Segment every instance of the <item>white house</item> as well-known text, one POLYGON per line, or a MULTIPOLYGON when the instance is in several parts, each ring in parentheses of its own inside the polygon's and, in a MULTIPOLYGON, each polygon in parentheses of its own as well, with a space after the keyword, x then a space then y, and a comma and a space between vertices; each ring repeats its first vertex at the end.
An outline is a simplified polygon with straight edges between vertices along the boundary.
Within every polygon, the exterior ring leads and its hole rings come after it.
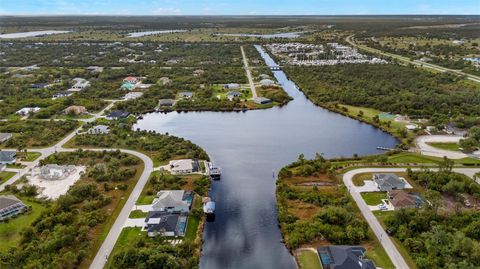
POLYGON ((169 169, 171 173, 171 174, 176 175, 188 174, 193 172, 194 168, 193 164, 193 160, 189 159, 182 159, 180 160, 173 160, 169 162, 169 169))
POLYGON ((193 198, 193 193, 189 192, 185 192, 184 190, 163 190, 157 193, 158 199, 155 200, 152 205, 152 209, 155 211, 181 212, 189 212, 191 203, 193 198))
POLYGON ((23 108, 16 112, 16 114, 21 115, 27 115, 31 113, 35 113, 39 111, 40 109, 40 107, 26 107, 24 108, 23 108))

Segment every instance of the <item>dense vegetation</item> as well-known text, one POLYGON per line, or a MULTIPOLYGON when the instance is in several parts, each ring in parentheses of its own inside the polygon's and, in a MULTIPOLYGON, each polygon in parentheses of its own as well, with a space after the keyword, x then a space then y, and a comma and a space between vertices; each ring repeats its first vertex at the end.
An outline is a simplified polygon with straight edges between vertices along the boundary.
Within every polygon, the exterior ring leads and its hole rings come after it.
POLYGON ((416 264, 419 269, 445 268, 452 269, 472 269, 480 267, 480 213, 475 210, 469 210, 463 211, 450 215, 439 215, 428 208, 420 210, 411 209, 407 210, 404 209, 396 211, 384 220, 387 225, 389 230, 406 248, 413 258, 416 264))
POLYGON ((320 105, 326 106, 333 103, 339 103, 357 106, 371 107, 382 111, 417 117, 424 117, 437 119, 441 121, 448 121, 449 116, 465 115, 470 116, 479 116, 480 106, 480 91, 478 86, 471 84, 452 75, 446 74, 436 74, 410 67, 391 64, 382 65, 347 64, 343 65, 312 67, 292 67, 286 68, 287 73, 292 77, 311 100, 320 105))
POLYGON ((468 152, 472 152, 479 148, 480 146, 480 128, 479 126, 475 126, 471 128, 470 129, 468 133, 468 137, 460 141, 460 146, 464 151, 468 152))
POLYGON ((284 168, 279 172, 277 184, 277 201, 279 222, 288 248, 293 249, 318 239, 325 240, 332 244, 357 244, 368 239, 368 226, 364 220, 360 218, 355 203, 351 200, 345 187, 338 186, 335 178, 335 174, 329 162, 319 155, 314 160, 305 160, 302 154, 298 161, 284 168), (327 186, 317 187, 298 186, 295 183, 308 182, 324 182, 327 186), (306 216, 296 211, 302 204, 314 210, 306 216), (326 180, 317 179, 322 175, 328 175, 326 180), (303 179, 297 182, 298 178, 303 179))
POLYGON ((142 268, 149 269, 160 268, 179 269, 198 268, 199 259, 196 253, 197 249, 197 245, 192 242, 184 241, 180 244, 172 246, 170 242, 166 242, 164 237, 159 236, 152 239, 141 238, 131 243, 131 247, 124 249, 113 257, 113 262, 110 268, 126 269, 133 268, 142 268))
POLYGON ((89 166, 86 173, 82 177, 68 192, 57 199, 38 217, 31 227, 26 228, 22 233, 22 238, 19 246, 8 251, 0 254, 0 267, 13 268, 72 268, 77 267, 91 255, 93 243, 99 239, 98 235, 108 219, 116 216, 112 213, 118 205, 134 182, 134 178, 140 163, 138 159, 118 151, 106 152, 93 152, 80 150, 72 153, 60 153, 53 155, 42 161, 42 164, 48 163, 85 165, 89 166), (99 168, 100 165, 104 167, 101 172, 99 168))
POLYGON ((33 147, 43 147, 51 145, 58 141, 78 127, 78 122, 74 121, 55 121, 51 120, 49 121, 28 120, 24 121, 0 121, 0 133, 14 133, 13 137, 1 145, 8 148, 23 149, 33 147))
MULTIPOLYGON (((76 147, 87 146, 99 148, 127 148, 147 153, 154 161, 161 162, 174 158, 195 158, 208 160, 208 156, 204 150, 191 142, 184 139, 173 136, 160 134, 149 131, 130 131, 131 125, 126 123, 111 123, 111 132, 107 134, 96 135, 82 134, 77 135, 73 141, 76 147)), ((88 124, 83 127, 86 131, 95 124, 88 124)))

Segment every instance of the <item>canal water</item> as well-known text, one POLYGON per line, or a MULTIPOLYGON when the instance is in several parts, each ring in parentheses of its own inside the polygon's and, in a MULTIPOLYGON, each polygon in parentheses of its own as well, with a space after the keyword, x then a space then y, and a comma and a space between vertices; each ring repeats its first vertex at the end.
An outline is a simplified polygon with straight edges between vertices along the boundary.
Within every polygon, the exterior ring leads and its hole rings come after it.
MULTIPOLYGON (((204 148, 215 163, 223 169, 222 180, 213 182, 210 194, 217 203, 215 221, 206 223, 204 234, 204 241, 200 266, 205 269, 246 268, 244 269, 265 268, 279 269, 284 268, 295 268, 295 261, 283 244, 277 220, 274 173, 278 172, 280 168, 296 160, 300 153, 304 153, 306 157, 313 157, 316 152, 322 153, 327 157, 335 157, 377 153, 376 146, 393 147, 397 142, 393 137, 371 126, 331 112, 313 105, 281 71, 275 71, 274 76, 294 100, 284 106, 270 109, 244 112, 205 112, 171 113, 167 114, 155 113, 145 115, 134 128, 157 131, 185 138, 204 148)), ((261 47, 257 47, 269 66, 277 66, 265 51, 261 47)))

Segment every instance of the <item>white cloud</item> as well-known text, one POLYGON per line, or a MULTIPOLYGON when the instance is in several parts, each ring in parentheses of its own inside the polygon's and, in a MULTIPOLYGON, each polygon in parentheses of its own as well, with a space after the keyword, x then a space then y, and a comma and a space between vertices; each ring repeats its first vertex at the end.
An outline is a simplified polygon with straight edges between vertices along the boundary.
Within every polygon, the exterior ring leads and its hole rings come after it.
POLYGON ((177 8, 158 8, 153 11, 154 16, 155 15, 181 15, 182 13, 181 9, 177 8))

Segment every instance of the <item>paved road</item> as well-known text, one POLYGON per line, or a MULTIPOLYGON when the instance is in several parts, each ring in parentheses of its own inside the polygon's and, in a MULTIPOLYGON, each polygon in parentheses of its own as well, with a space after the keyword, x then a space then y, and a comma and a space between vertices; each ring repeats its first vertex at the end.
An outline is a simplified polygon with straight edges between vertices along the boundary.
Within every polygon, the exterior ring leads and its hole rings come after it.
MULTIPOLYGON (((34 161, 27 163, 25 168, 22 169, 15 175, 7 181, 0 185, 0 192, 4 190, 5 186, 12 184, 25 175, 35 167, 38 166, 40 161, 57 152, 61 150, 63 146, 77 134, 81 129, 83 124, 79 127, 73 131, 56 144, 53 146, 46 148, 33 149, 29 149, 26 151, 34 152, 38 152, 42 155, 34 161)), ((84 122, 92 122, 99 118, 103 115, 105 111, 111 109, 117 100, 112 100, 110 104, 101 111, 93 115, 94 117, 85 120, 84 122)), ((16 151, 16 149, 3 149, 8 150, 16 151)))
POLYGON ((346 40, 349 44, 360 49, 373 53, 382 55, 396 59, 406 63, 430 69, 441 72, 449 72, 457 74, 465 77, 470 80, 480 83, 480 77, 462 72, 462 71, 446 68, 441 66, 416 60, 410 60, 409 58, 395 54, 384 52, 380 50, 363 45, 356 44, 353 35, 351 35, 346 38, 346 40))
MULTIPOLYGON (((408 269, 409 267, 400 253, 377 219, 361 196, 357 189, 353 184, 352 180, 355 175, 363 173, 405 172, 407 168, 362 168, 358 169, 352 170, 343 175, 343 182, 348 189, 351 195, 357 204, 362 214, 378 239, 384 248, 387 254, 390 258, 392 262, 397 269, 408 269)), ((475 173, 480 172, 480 168, 455 168, 454 171, 472 177, 475 173)))
POLYGON ((243 46, 241 46, 241 51, 243 59, 245 71, 248 78, 249 83, 252 93, 254 99, 258 97, 256 90, 252 77, 251 72, 249 67, 248 62, 243 46))
POLYGON ((457 143, 463 138, 462 136, 448 135, 431 135, 429 136, 420 136, 415 139, 415 143, 417 147, 421 152, 424 155, 436 157, 442 157, 446 156, 450 159, 462 159, 470 156, 459 151, 453 151, 441 149, 432 146, 427 143, 457 143))
MULTIPOLYGON (((141 153, 135 151, 129 150, 120 149, 120 151, 136 156, 144 162, 145 166, 144 170, 140 178, 134 188, 127 201, 123 207, 115 222, 111 228, 107 236, 102 245, 98 251, 95 257, 90 266, 91 269, 99 269, 104 267, 111 252, 127 220, 130 213, 148 180, 150 175, 153 170, 153 161, 147 156, 141 153)), ((115 149, 105 149, 108 150, 117 150, 115 149)))

